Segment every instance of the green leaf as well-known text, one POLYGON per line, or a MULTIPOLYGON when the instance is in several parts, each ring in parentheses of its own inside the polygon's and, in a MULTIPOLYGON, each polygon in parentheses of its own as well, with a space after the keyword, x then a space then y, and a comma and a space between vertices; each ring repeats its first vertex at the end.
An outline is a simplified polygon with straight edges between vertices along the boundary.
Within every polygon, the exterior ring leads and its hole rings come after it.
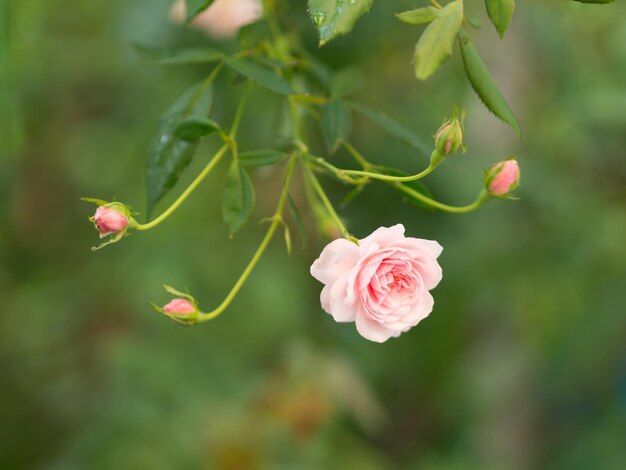
POLYGON ((263 20, 258 21, 245 25, 238 31, 238 39, 241 49, 249 49, 267 40, 271 39, 271 29, 267 21, 263 20))
POLYGON ((194 117, 192 118, 186 119, 178 124, 174 131, 175 136, 180 139, 194 142, 211 133, 220 131, 221 129, 218 123, 208 118, 202 117, 194 117))
POLYGON ((243 167, 234 159, 229 169, 226 180, 226 184, 223 196, 222 207, 223 220, 228 224, 231 236, 237 232, 245 224, 251 213, 254 203, 254 189, 247 173, 243 167))
POLYGON ((403 12, 396 14, 397 18, 401 21, 406 23, 418 25, 421 24, 429 23, 435 19, 438 15, 438 9, 431 6, 420 8, 403 12))
POLYGON ((391 135, 402 142, 418 150, 424 156, 429 155, 430 151, 418 135, 408 128, 393 119, 383 112, 372 108, 363 104, 354 102, 350 102, 352 108, 367 117, 391 135))
POLYGON ((299 211, 297 206, 289 194, 288 196, 288 202, 290 214, 297 228, 298 232, 299 238, 301 242, 302 249, 305 249, 308 242, 308 239, 301 215, 299 211))
POLYGON ((172 65, 201 64, 215 62, 221 60, 224 55, 218 51, 207 47, 187 48, 183 49, 155 48, 139 44, 134 44, 133 46, 138 55, 144 59, 149 60, 161 65, 172 65))
POLYGON ((494 114, 509 125, 519 137, 521 134, 519 124, 517 120, 505 99, 501 93, 486 66, 479 55, 477 50, 467 35, 462 31, 460 39, 460 46, 465 70, 468 78, 473 88, 487 108, 494 114))
POLYGON ((421 80, 425 80, 435 73, 439 67, 451 54, 454 41, 461 27, 463 19, 463 4, 462 0, 455 0, 439 10, 436 18, 426 27, 415 48, 415 69, 417 78, 421 80))
POLYGON ((320 46, 338 36, 346 33, 352 30, 357 20, 369 10, 374 0, 308 0, 308 11, 318 31, 320 39, 320 46))
POLYGON ((328 149, 331 154, 335 152, 342 141, 347 140, 352 130, 352 122, 351 113, 349 109, 341 99, 331 99, 323 108, 321 122, 321 128, 322 134, 328 149))
POLYGON ((175 134, 177 127, 187 119, 208 116, 211 107, 213 94, 211 83, 205 81, 195 85, 186 90, 162 116, 161 123, 153 144, 148 158, 146 171, 148 216, 158 201, 175 185, 184 169, 191 161, 198 143, 179 139, 175 134))
POLYGON ((581 3, 596 4, 606 4, 614 2, 616 0, 573 0, 581 3))
POLYGON ((212 4, 214 0, 185 0, 186 6, 186 22, 189 23, 199 14, 203 11, 207 9, 212 4))
POLYGON ((488 15, 502 39, 514 13, 515 7, 515 0, 485 0, 488 15))
POLYGON ((276 150, 257 150, 240 153, 238 157, 241 164, 247 167, 255 167, 272 165, 280 161, 284 158, 285 154, 276 150))
POLYGON ((338 71, 333 74, 329 85, 330 92, 333 97, 342 97, 357 93, 363 90, 366 84, 366 78, 364 73, 361 69, 354 67, 350 67, 338 71))
POLYGON ((277 93, 285 95, 289 95, 294 93, 289 84, 285 79, 277 75, 272 71, 249 60, 235 58, 233 57, 225 57, 225 63, 238 73, 263 86, 277 93))

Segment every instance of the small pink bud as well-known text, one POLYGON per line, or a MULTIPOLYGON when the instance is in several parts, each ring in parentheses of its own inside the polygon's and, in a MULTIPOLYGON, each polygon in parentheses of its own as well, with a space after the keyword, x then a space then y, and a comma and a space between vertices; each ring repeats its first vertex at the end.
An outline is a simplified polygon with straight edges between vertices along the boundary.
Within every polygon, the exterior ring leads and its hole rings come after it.
POLYGON ((491 195, 499 197, 505 196, 515 189, 518 186, 520 178, 520 171, 518 163, 514 158, 498 163, 489 169, 486 174, 486 183, 488 191, 491 195))
POLYGON ((129 222, 128 217, 113 208, 104 206, 99 206, 93 216, 93 220, 100 234, 100 239, 110 234, 119 232, 125 229, 129 222))
POLYGON ((197 309, 190 300, 179 298, 175 298, 163 307, 163 312, 178 315, 184 315, 196 313, 197 309))
POLYGON ((464 149, 463 145, 464 139, 464 128, 463 124, 464 116, 464 111, 456 108, 453 111, 453 117, 447 120, 438 130, 435 135, 435 144, 436 148, 439 153, 439 158, 455 152, 459 149, 464 149))

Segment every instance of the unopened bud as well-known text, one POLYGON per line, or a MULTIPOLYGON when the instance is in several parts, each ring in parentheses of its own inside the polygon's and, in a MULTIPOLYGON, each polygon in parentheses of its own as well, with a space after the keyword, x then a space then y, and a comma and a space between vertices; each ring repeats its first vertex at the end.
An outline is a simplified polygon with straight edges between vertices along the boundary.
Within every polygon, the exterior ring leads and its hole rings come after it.
POLYGON ((200 312, 198 305, 194 298, 190 295, 186 293, 178 291, 171 286, 165 285, 164 287, 167 292, 175 296, 171 301, 162 307, 152 303, 153 308, 158 312, 167 316, 177 322, 186 325, 193 325, 197 323, 200 312))
POLYGON ((441 156, 445 156, 455 152, 460 148, 464 148, 464 128, 463 124, 464 116, 464 111, 459 111, 455 109, 453 112, 453 117, 447 120, 438 130, 435 135, 435 146, 438 152, 441 156))
POLYGON ((127 227, 129 220, 127 215, 118 209, 113 207, 101 206, 97 208, 93 218, 94 223, 100 234, 100 238, 103 238, 108 235, 122 231, 127 227))
POLYGON ((98 246, 93 248, 95 250, 107 245, 118 241, 126 235, 129 229, 136 227, 137 223, 132 216, 130 207, 120 202, 109 202, 98 199, 84 198, 81 200, 99 205, 93 216, 89 218, 99 233, 101 239, 110 236, 109 238, 98 246))
POLYGON ((520 177, 520 171, 518 163, 514 158, 498 163, 485 172, 485 184, 490 195, 497 197, 504 197, 511 193, 519 185, 520 177))
POLYGON ((179 298, 175 298, 163 307, 163 312, 180 317, 186 317, 197 312, 197 307, 190 301, 186 299, 179 298))

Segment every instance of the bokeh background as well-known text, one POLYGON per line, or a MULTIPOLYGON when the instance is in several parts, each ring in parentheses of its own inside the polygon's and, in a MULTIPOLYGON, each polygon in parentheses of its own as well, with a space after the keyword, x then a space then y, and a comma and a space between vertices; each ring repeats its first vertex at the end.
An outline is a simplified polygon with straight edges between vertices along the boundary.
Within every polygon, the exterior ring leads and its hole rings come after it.
MULTIPOLYGON (((367 78, 357 98, 396 117, 428 140, 455 102, 467 108, 467 155, 449 158, 427 182, 437 196, 450 203, 469 203, 480 188, 483 168, 514 153, 524 169, 519 202, 494 201, 475 213, 461 216, 421 211, 378 183, 341 212, 353 233, 363 237, 378 226, 403 222, 411 235, 441 241, 444 280, 435 292, 436 306, 431 316, 411 332, 381 345, 362 340, 352 325, 336 324, 318 307, 320 286, 307 272, 326 240, 317 236, 311 223, 309 245, 288 255, 278 237, 231 308, 218 320, 196 328, 180 328, 150 310, 149 302, 167 302, 161 283, 189 287, 208 310, 221 300, 249 259, 264 230, 253 221, 231 240, 219 214, 225 164, 164 225, 92 254, 97 236, 87 219, 94 208, 78 200, 83 196, 121 199, 143 212, 145 204, 143 167, 160 115, 182 89, 207 73, 207 67, 162 68, 138 59, 131 42, 168 46, 208 44, 235 51, 236 41, 217 43, 200 32, 170 24, 167 0, 51 2, 47 0, 27 0, 1 3, 0 172, 0 297, 0 468, 169 469, 173 468, 550 469, 626 469, 626 7, 619 1, 611 5, 586 5, 565 1, 520 1, 511 28, 502 42, 485 16, 483 2, 465 2, 484 27, 470 32, 521 122, 524 137, 521 141, 484 109, 465 81, 457 52, 428 83, 416 82, 409 60, 420 30, 397 22, 392 14, 419 2, 379 0, 353 33, 318 51, 304 1, 288 2, 291 21, 303 31, 309 48, 333 69, 352 68, 367 78)), ((426 160, 357 117, 353 141, 371 160, 417 171, 426 160)), ((250 148, 265 146, 271 137, 261 132, 276 104, 268 93, 256 91, 242 126, 242 141, 250 148)), ((272 212, 279 172, 261 171, 253 176, 257 192, 256 221, 272 212)), ((240 90, 227 73, 219 81, 216 117, 227 123, 240 90)), ((209 142, 184 176, 178 190, 198 171, 215 142, 209 142)), ((347 189, 327 179, 332 198, 339 203, 347 189)))

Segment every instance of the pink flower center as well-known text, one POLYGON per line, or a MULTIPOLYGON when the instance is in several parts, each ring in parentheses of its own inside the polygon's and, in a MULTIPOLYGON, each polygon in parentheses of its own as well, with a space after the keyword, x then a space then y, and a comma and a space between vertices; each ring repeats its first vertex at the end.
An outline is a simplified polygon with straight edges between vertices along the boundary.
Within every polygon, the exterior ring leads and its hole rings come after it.
POLYGON ((392 323, 398 321, 415 303, 421 290, 422 282, 413 260, 403 259, 385 258, 380 263, 369 281, 361 290, 361 302, 367 315, 381 323, 392 323))

